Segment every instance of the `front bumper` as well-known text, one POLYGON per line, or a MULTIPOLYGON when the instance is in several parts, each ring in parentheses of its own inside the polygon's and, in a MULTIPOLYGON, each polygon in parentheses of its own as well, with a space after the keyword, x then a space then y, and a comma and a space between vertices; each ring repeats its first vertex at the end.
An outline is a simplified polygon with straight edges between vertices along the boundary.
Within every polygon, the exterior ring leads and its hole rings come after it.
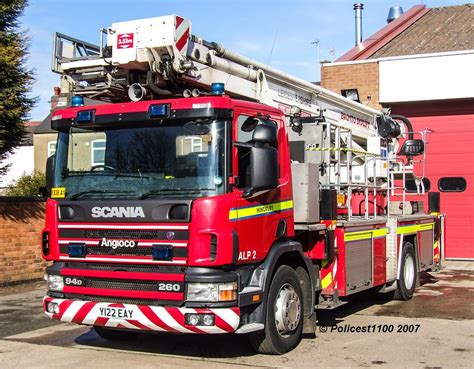
POLYGON ((232 333, 237 329, 240 323, 240 311, 239 307, 223 308, 184 308, 165 306, 154 306, 99 302, 45 297, 43 301, 43 309, 46 315, 52 319, 80 324, 147 331, 178 333, 213 334, 232 333), (191 326, 185 324, 185 317, 186 313, 199 314, 215 314, 215 326, 191 326), (103 315, 106 308, 120 308, 123 312, 123 317, 109 317, 103 315), (58 303, 59 309, 58 314, 48 312, 46 308, 48 302, 58 303))

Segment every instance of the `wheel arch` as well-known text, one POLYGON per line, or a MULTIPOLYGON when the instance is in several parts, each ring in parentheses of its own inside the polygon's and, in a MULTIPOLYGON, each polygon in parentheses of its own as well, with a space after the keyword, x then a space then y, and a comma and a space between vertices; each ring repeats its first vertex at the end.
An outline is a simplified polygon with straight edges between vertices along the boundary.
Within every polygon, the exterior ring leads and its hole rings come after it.
MULTIPOLYGON (((409 234, 402 234, 400 238, 399 253, 398 257, 397 274, 397 281, 400 279, 401 275, 401 261, 403 252, 403 248, 406 242, 407 242, 411 243, 414 249, 415 255, 415 261, 416 273, 418 274, 420 271, 419 259, 418 250, 418 234, 416 233, 411 233, 409 234)), ((417 277, 417 282, 418 280, 418 275, 417 277)))
POLYGON ((300 281, 301 287, 303 293, 304 309, 303 334, 314 334, 316 327, 315 303, 316 299, 316 292, 321 289, 319 277, 319 267, 312 264, 311 259, 304 255, 301 244, 292 240, 287 241, 281 241, 274 244, 270 250, 265 261, 260 265, 254 273, 257 271, 263 275, 260 279, 261 287, 263 291, 263 297, 262 302, 255 311, 254 319, 261 323, 265 323, 268 294, 273 277, 276 271, 280 266, 285 265, 289 266, 294 269, 300 281))

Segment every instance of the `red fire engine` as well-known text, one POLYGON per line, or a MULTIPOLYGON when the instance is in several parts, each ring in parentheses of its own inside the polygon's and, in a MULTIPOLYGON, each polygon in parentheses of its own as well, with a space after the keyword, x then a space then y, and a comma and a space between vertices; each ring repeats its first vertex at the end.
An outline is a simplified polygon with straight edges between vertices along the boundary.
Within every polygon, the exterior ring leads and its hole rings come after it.
POLYGON ((93 326, 100 336, 110 339, 130 338, 144 331, 205 334, 246 333, 258 352, 282 354, 296 347, 302 334, 315 334, 317 308, 336 308, 350 295, 369 289, 393 294, 400 299, 411 299, 417 284, 419 271, 438 269, 443 238, 443 218, 433 201, 428 212, 420 202, 410 201, 401 183, 412 177, 419 195, 423 193, 423 173, 413 173, 414 163, 423 161, 426 132, 414 133, 407 119, 377 111, 192 35, 190 22, 176 15, 118 23, 102 31, 99 47, 58 33, 55 37, 53 70, 62 74, 62 91, 70 94, 72 106, 53 112, 51 127, 58 131, 57 152, 47 162, 47 180, 50 193, 42 246, 43 257, 53 263, 47 270, 48 293, 44 300, 44 312, 52 319, 93 326))

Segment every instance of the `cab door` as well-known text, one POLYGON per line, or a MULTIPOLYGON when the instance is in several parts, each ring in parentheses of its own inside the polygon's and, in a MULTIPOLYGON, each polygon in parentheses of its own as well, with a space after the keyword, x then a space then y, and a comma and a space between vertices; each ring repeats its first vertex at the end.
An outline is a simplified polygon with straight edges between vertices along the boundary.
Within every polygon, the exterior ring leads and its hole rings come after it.
POLYGON ((238 263, 253 263, 265 258, 269 250, 276 240, 286 236, 288 225, 292 218, 292 205, 290 179, 289 171, 285 165, 284 148, 280 147, 282 142, 286 142, 284 122, 277 117, 270 117, 256 114, 256 111, 243 110, 236 110, 233 126, 233 141, 252 143, 253 132, 258 124, 275 124, 277 128, 277 142, 275 146, 278 151, 279 173, 278 186, 274 189, 257 192, 253 196, 245 197, 244 193, 250 184, 250 148, 233 146, 233 168, 235 184, 233 190, 236 196, 236 206, 231 211, 229 219, 235 224, 239 242, 239 250, 238 263))

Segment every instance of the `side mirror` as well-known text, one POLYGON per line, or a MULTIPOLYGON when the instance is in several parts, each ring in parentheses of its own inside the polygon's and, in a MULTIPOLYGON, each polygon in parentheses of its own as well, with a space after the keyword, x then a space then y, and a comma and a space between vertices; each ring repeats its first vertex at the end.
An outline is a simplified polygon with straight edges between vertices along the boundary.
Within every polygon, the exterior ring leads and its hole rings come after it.
POLYGON ((277 129, 275 125, 271 124, 260 124, 255 127, 253 132, 252 141, 256 146, 261 145, 275 145, 277 142, 277 129))
POLYGON ((54 175, 55 159, 55 155, 51 155, 47 160, 46 163, 46 189, 49 194, 54 184, 54 175))
POLYGON ((411 156, 415 156, 420 155, 424 153, 424 141, 420 139, 407 139, 404 143, 400 151, 399 150, 399 155, 411 156))
POLYGON ((244 190, 243 195, 244 198, 252 196, 255 192, 272 189, 278 186, 279 171, 278 166, 278 150, 272 147, 250 147, 250 187, 244 190))

